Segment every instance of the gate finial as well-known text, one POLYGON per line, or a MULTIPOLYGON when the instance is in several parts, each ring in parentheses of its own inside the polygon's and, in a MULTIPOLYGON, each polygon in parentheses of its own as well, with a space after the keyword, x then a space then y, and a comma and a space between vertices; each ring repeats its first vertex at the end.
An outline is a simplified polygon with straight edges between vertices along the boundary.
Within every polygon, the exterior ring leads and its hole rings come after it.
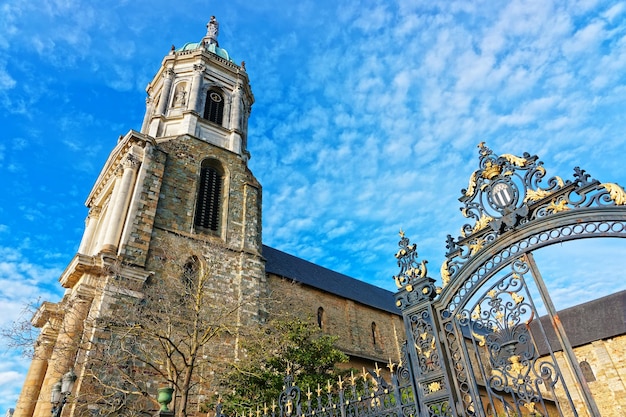
POLYGON ((423 260, 419 261, 418 256, 417 247, 415 243, 410 243, 410 240, 405 235, 404 231, 400 230, 400 234, 399 248, 395 255, 400 271, 397 275, 393 277, 398 288, 414 295, 410 297, 410 302, 408 299, 404 302, 398 300, 397 304, 399 307, 407 302, 412 303, 426 298, 433 299, 437 293, 434 283, 434 279, 428 277, 427 260, 423 260))

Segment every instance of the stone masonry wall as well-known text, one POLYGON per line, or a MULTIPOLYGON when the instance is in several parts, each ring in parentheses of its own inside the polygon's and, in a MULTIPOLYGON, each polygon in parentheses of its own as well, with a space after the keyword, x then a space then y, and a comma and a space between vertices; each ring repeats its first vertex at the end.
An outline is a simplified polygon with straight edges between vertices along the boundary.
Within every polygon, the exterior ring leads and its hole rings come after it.
POLYGON ((223 202, 224 209, 222 213, 226 218, 222 220, 221 236, 225 238, 226 245, 233 248, 251 250, 258 253, 261 243, 260 225, 261 201, 260 194, 261 186, 237 155, 196 138, 187 135, 158 144, 168 155, 165 165, 165 170, 155 226, 174 231, 189 233, 193 231, 193 222, 201 161, 207 158, 214 158, 221 162, 225 171, 224 187, 229 191, 223 202), (246 233, 246 227, 251 227, 255 233, 246 233))
MULTIPOLYGON (((596 403, 603 417, 620 417, 626 415, 626 334, 609 339, 600 340, 575 348, 574 353, 579 361, 587 361, 596 380, 587 382, 596 403)), ((565 382, 571 390, 572 397, 577 410, 585 410, 580 394, 574 382, 562 352, 556 352, 557 360, 564 376, 565 382)))
POLYGON ((355 357, 354 364, 360 368, 362 363, 357 357, 371 361, 375 361, 382 365, 386 364, 390 359, 395 362, 399 361, 401 344, 405 339, 402 316, 375 309, 347 299, 310 287, 293 282, 274 275, 269 275, 268 281, 271 298, 281 300, 275 307, 280 310, 291 312, 310 319, 316 322, 318 309, 322 307, 324 311, 322 328, 326 333, 340 337, 337 346, 347 354, 355 357), (375 344, 372 332, 372 323, 376 324, 376 338, 375 344))
POLYGON ((144 266, 147 259, 151 236, 156 214, 164 171, 166 155, 165 153, 147 144, 146 149, 147 158, 149 162, 143 161, 141 169, 143 173, 137 178, 138 184, 136 188, 136 193, 139 193, 137 203, 134 211, 130 213, 130 220, 131 224, 126 227, 131 227, 129 238, 122 249, 122 253, 129 262, 139 266, 144 266))

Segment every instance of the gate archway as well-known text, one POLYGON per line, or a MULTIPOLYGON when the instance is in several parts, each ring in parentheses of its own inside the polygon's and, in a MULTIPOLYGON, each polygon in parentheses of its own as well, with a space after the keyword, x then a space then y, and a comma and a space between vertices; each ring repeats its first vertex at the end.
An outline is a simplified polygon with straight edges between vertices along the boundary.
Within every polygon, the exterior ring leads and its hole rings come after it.
POLYGON ((533 257, 534 250, 557 243, 595 237, 626 237, 626 193, 618 184, 598 182, 576 167, 573 180, 565 181, 559 177, 545 178, 546 172, 537 156, 496 155, 482 143, 479 147, 479 167, 471 176, 468 188, 461 191, 462 213, 475 222, 465 225, 459 238, 448 236, 446 260, 441 268, 442 288, 428 275, 425 261, 418 261, 416 246, 401 233, 400 248, 397 255, 400 272, 395 278, 399 290, 396 296, 398 306, 403 312, 408 341, 407 352, 412 365, 421 416, 600 416, 599 412, 533 257), (546 335, 552 324, 558 343, 552 347, 546 335), (539 304, 544 306, 549 320, 539 320, 539 304))

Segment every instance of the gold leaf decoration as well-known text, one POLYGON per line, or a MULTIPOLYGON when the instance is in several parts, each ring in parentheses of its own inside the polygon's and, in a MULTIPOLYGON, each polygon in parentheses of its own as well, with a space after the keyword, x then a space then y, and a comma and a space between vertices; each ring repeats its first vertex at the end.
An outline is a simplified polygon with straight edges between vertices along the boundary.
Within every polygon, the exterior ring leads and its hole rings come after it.
POLYGON ((610 198, 614 201, 616 205, 626 205, 626 193, 623 188, 619 185, 615 183, 605 183, 600 185, 605 188, 609 193, 610 198))
POLYGON ((467 189, 465 193, 465 195, 469 197, 470 196, 474 193, 476 185, 476 179, 477 171, 474 171, 470 177, 469 184, 467 189))
POLYGON ((480 304, 477 304, 473 311, 471 315, 471 317, 473 320, 477 320, 480 318, 481 310, 480 304))
POLYGON ((511 154, 504 154, 500 156, 506 160, 510 163, 514 165, 519 167, 523 167, 526 163, 528 161, 524 158, 515 156, 511 154))
POLYGON ((524 296, 522 295, 520 295, 512 291, 511 296, 513 300, 516 304, 517 305, 524 301, 524 296))
POLYGON ((500 165, 492 163, 491 161, 487 161, 484 168, 482 173, 482 177, 490 180, 500 174, 502 168, 500 165))
POLYGON ((509 361, 511 362, 510 368, 514 375, 516 374, 518 375, 522 374, 525 369, 525 365, 523 365, 520 361, 520 357, 517 355, 511 355, 513 356, 509 357, 509 361))
POLYGON ((528 189, 526 193, 526 196, 524 200, 525 202, 532 201, 530 202, 535 202, 552 194, 552 192, 540 189, 535 190, 529 189, 528 189))
POLYGON ((442 387, 441 388, 441 383, 437 381, 433 381, 435 382, 431 382, 428 386, 430 393, 432 393, 440 391, 442 387))
POLYGON ((427 276, 427 267, 426 265, 428 261, 426 260, 422 260, 420 264, 420 266, 417 272, 417 276, 421 278, 423 278, 427 276))
POLYGON ((555 176, 555 178, 557 181, 557 183, 559 187, 563 187, 564 186, 564 182, 561 177, 557 176, 555 176))
POLYGON ((531 413, 535 413, 535 403, 533 402, 528 402, 524 404, 524 408, 525 406, 531 413))
POLYGON ((472 230, 472 234, 483 229, 489 224, 489 222, 493 220, 493 218, 483 213, 480 219, 477 221, 472 230))
POLYGON ((473 338, 479 341, 479 346, 485 346, 486 340, 485 336, 483 335, 478 334, 473 331, 471 331, 473 338))
POLYGON ((443 263, 440 270, 440 274, 442 279, 443 287, 446 287, 450 281, 451 277, 451 274, 448 267, 448 260, 447 260, 443 262, 443 263))
POLYGON ((485 241, 482 239, 476 239, 471 243, 469 244, 470 254, 473 255, 480 251, 484 246, 485 241))
POLYGON ((553 200, 547 207, 546 210, 549 213, 556 213, 564 211, 569 210, 569 207, 567 207, 567 201, 563 200, 561 200, 557 202, 553 200))

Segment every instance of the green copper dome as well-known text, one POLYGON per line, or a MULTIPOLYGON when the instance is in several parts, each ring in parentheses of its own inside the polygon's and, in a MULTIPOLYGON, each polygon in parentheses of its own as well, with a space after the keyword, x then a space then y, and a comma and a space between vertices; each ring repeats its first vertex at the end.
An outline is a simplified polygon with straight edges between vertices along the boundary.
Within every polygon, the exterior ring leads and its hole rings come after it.
MULTIPOLYGON (((234 62, 230 56, 227 50, 219 47, 213 43, 207 45, 205 49, 210 52, 230 62, 234 62)), ((176 52, 192 51, 197 49, 202 48, 203 42, 190 42, 185 44, 180 48, 176 49, 176 52)))

